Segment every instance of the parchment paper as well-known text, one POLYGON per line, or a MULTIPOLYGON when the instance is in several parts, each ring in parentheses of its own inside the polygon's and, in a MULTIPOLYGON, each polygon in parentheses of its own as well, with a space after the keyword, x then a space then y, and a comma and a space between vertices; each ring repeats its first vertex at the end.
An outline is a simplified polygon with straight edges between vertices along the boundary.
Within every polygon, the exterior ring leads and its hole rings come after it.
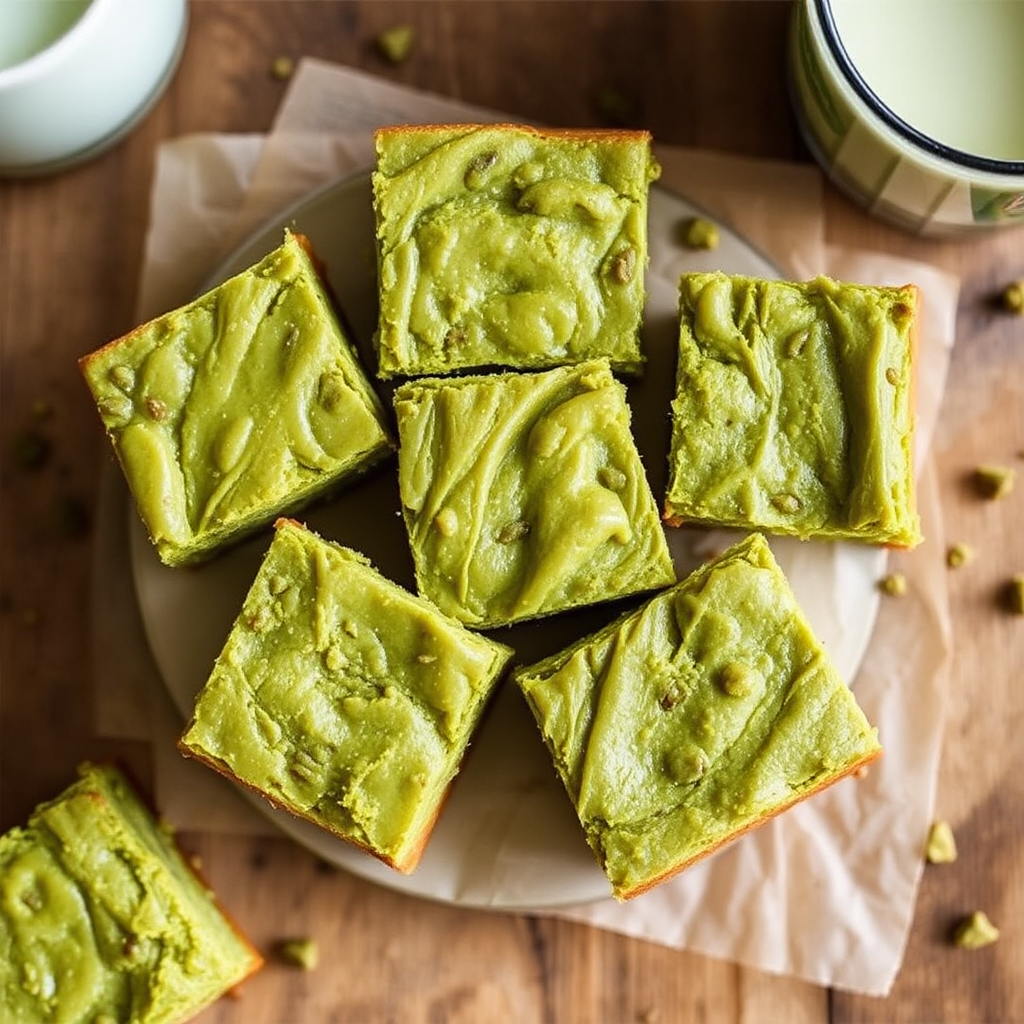
MULTIPOLYGON (((538 911, 831 986, 878 996, 888 992, 900 966, 923 863, 922 848, 932 816, 950 638, 944 559, 945 546, 935 473, 927 457, 953 342, 959 282, 938 269, 879 253, 839 250, 825 246, 820 173, 810 166, 734 158, 655 145, 663 170, 661 181, 734 228, 796 280, 823 274, 864 283, 918 284, 924 294, 918 386, 919 501, 927 542, 913 552, 893 555, 889 565, 909 578, 907 597, 884 600, 870 645, 854 685, 859 702, 878 729, 887 753, 863 780, 847 780, 790 811, 656 890, 624 905, 609 899, 584 906, 538 911)), ((159 149, 137 315, 140 321, 187 301, 226 253, 266 219, 325 182, 372 165, 371 129, 385 123, 502 120, 506 115, 471 108, 315 60, 301 63, 268 136, 199 135, 170 141, 159 149)), ((126 542, 127 499, 123 483, 112 462, 106 468, 97 520, 95 618, 97 729, 101 734, 147 738, 154 744, 156 803, 176 828, 264 834, 273 828, 219 776, 179 756, 173 744, 182 726, 147 648, 134 595, 126 542)))

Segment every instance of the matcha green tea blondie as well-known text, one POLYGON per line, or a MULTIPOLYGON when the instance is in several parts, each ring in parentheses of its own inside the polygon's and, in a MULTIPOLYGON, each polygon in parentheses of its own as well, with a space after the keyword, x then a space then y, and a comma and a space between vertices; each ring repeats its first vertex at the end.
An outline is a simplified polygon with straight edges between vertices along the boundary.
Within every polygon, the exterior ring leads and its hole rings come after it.
POLYGON ((717 273, 684 274, 679 284, 679 351, 664 518, 670 523, 699 522, 807 537, 845 539, 910 548, 921 540, 914 481, 914 358, 917 300, 916 288, 863 286, 821 278, 805 283, 754 279, 717 273))
POLYGON ((334 310, 304 237, 287 232, 284 243, 258 263, 185 306, 158 317, 79 360, 143 522, 161 559, 170 566, 206 559, 226 544, 330 492, 393 451, 383 409, 334 310))
POLYGON ((511 655, 510 648, 473 633, 378 573, 362 555, 320 537, 291 520, 280 520, 264 559, 179 743, 182 750, 293 814, 310 821, 407 874, 415 868, 474 731, 511 655))
POLYGON ((478 629, 510 624, 670 585, 676 579, 662 524, 631 430, 624 386, 613 376, 606 359, 533 373, 484 374, 408 381, 395 390, 394 400, 399 436, 399 489, 420 591, 447 613, 478 629))
POLYGON ((380 314, 376 340, 379 376, 442 374, 456 369, 494 367, 539 369, 599 357, 607 357, 616 370, 636 375, 644 366, 639 337, 645 295, 644 274, 647 263, 647 208, 650 182, 658 175, 647 132, 618 130, 544 130, 512 124, 393 126, 376 132, 377 163, 373 178, 378 250, 380 314))
POLYGON ((176 846, 169 831, 157 821, 120 771, 111 765, 82 765, 79 779, 55 799, 36 807, 27 824, 0 835, 0 1020, 14 1024, 46 1024, 64 1022, 130 1021, 134 1024, 180 1024, 258 970, 263 960, 232 924, 176 846))
POLYGON ((658 594, 637 610, 535 665, 517 668, 513 676, 528 702, 590 844, 620 900, 642 893, 772 816, 870 762, 881 753, 876 734, 814 636, 763 536, 753 533, 673 587, 658 594))

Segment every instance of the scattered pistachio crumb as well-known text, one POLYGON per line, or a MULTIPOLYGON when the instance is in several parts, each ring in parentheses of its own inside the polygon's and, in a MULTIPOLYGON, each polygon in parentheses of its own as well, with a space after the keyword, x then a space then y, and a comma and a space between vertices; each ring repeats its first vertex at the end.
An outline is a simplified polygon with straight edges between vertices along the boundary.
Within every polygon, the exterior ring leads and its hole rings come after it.
POLYGON ((960 921, 955 928, 953 934, 953 943, 959 947, 969 949, 978 949, 993 944, 999 937, 999 931, 988 918, 984 911, 975 911, 960 921))
POLYGON ((1015 315, 1024 315, 1024 280, 1017 280, 1006 285, 1001 294, 1001 302, 1003 307, 1006 311, 1015 315))
POLYGON ((954 834, 949 823, 943 820, 937 820, 930 827, 926 845, 926 858, 929 863, 936 864, 953 863, 957 858, 957 851, 954 834))
POLYGON ((959 542, 950 546, 947 551, 947 555, 946 559, 948 567, 953 568, 960 568, 975 558, 975 551, 965 543, 959 542))
POLYGON ((377 37, 377 45, 383 56, 393 64, 400 64, 410 57, 415 40, 415 30, 410 24, 397 24, 383 31, 377 37))
POLYGON ((684 244, 693 249, 703 249, 710 250, 718 247, 720 240, 720 235, 718 225, 709 219, 702 217, 693 217, 683 223, 681 236, 684 244))
POLYGON ((295 938, 281 941, 277 946, 277 953, 281 960, 304 970, 312 970, 317 966, 319 958, 319 950, 316 940, 309 938, 295 938))
POLYGON ((889 596, 897 597, 906 595, 907 589, 907 581, 905 576, 900 572, 886 574, 879 582, 879 587, 883 593, 889 596))
POLYGON ((294 73, 295 69, 295 59, 286 55, 281 55, 274 58, 270 67, 270 73, 272 77, 278 80, 283 81, 290 79, 294 73))
POLYGON ((894 386, 898 385, 900 380, 900 375, 898 370, 894 367, 888 367, 885 372, 885 378, 888 383, 894 386))
POLYGON ((1006 589, 1006 597, 1007 605, 1011 613, 1018 615, 1024 615, 1024 575, 1018 574, 1011 578, 1006 589))
POLYGON ((1015 471, 1011 468, 990 464, 977 466, 974 472, 975 485, 982 496, 989 499, 998 499, 1004 497, 1010 493, 1015 481, 1015 471))

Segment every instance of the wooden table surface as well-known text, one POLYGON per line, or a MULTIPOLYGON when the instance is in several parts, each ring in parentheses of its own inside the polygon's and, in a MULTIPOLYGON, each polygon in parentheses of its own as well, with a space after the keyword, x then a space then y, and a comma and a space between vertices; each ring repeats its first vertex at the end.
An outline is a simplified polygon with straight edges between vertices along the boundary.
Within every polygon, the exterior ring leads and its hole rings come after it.
MULTIPOLYGON (((553 124, 600 124, 595 94, 610 85, 635 103, 636 120, 663 142, 745 155, 807 161, 787 103, 783 72, 789 3, 756 2, 341 2, 200 0, 192 5, 189 38, 181 67, 165 97, 126 141, 87 165, 45 180, 0 182, 0 437, 2 441, 0 830, 24 821, 34 804, 64 788, 82 758, 122 756, 144 781, 152 775, 146 746, 97 739, 91 731, 90 520, 106 443, 74 364, 77 357, 131 327, 156 145, 163 139, 194 131, 259 132, 267 130, 286 85, 268 72, 275 57, 315 55, 446 95, 553 124), (416 51, 397 68, 382 59, 373 42, 379 31, 402 21, 416 26, 416 51), (25 443, 35 438, 49 445, 43 464, 28 468, 25 443)), ((402 896, 321 866, 290 841, 184 835, 223 899, 262 949, 284 934, 313 933, 324 951, 321 966, 309 974, 272 963, 233 1000, 223 1000, 198 1018, 205 1022, 558 1022, 923 1022, 1024 1021, 1024 747, 1018 738, 1024 712, 1024 620, 999 607, 1000 587, 1024 566, 1024 481, 1005 499, 984 502, 968 484, 973 467, 987 461, 1024 468, 1024 319, 1001 312, 992 299, 1009 279, 1024 277, 1024 233, 1010 231, 967 241, 924 241, 875 222, 830 187, 826 191, 829 240, 930 261, 962 278, 957 344, 936 446, 948 538, 973 544, 978 558, 950 578, 954 650, 936 811, 956 829, 961 854, 956 864, 926 869, 904 963, 891 996, 881 999, 849 995, 557 920, 465 910, 402 896), (998 944, 966 952, 948 943, 952 921, 979 907, 1003 930, 998 944)))

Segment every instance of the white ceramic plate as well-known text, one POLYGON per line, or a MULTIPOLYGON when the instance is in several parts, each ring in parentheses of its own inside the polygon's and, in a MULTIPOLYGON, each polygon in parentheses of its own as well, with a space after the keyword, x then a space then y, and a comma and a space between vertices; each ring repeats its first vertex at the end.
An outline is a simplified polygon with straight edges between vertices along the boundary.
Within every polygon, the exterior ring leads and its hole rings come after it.
MULTIPOLYGON (((404 877, 319 828, 254 799, 282 830, 330 862, 375 882, 413 894, 462 905, 525 909, 580 903, 608 897, 609 884, 591 854, 524 701, 512 685, 503 688, 477 736, 416 872, 404 877)), ((177 708, 187 717, 231 626, 269 542, 270 530, 199 568, 169 569, 159 562, 134 511, 129 517, 132 567, 143 622, 154 657, 177 708)), ((644 341, 649 363, 643 380, 629 385, 635 432, 659 505, 665 479, 668 432, 667 410, 673 381, 676 332, 676 281, 683 270, 712 269, 770 277, 779 276, 768 260, 726 229, 716 250, 699 252, 679 247, 673 237, 681 220, 701 212, 683 198, 655 185, 650 196, 650 262, 644 341)), ((252 265, 281 242, 285 224, 308 235, 322 261, 368 368, 375 365, 370 342, 376 318, 374 232, 369 175, 361 174, 317 192, 258 231, 219 268, 210 285, 252 265)), ((885 553, 862 545, 773 540, 772 545, 814 627, 846 679, 853 680, 871 633, 878 606, 876 581, 884 566, 885 553)), ((384 471, 326 504, 309 510, 304 520, 322 535, 364 552, 382 572, 412 589, 412 566, 399 509, 396 474, 384 471)), ((524 664, 553 651, 607 621, 620 608, 611 606, 563 615, 495 633, 498 638, 513 645, 524 664)), ((680 576, 733 539, 724 531, 683 530, 668 533, 680 576)))

